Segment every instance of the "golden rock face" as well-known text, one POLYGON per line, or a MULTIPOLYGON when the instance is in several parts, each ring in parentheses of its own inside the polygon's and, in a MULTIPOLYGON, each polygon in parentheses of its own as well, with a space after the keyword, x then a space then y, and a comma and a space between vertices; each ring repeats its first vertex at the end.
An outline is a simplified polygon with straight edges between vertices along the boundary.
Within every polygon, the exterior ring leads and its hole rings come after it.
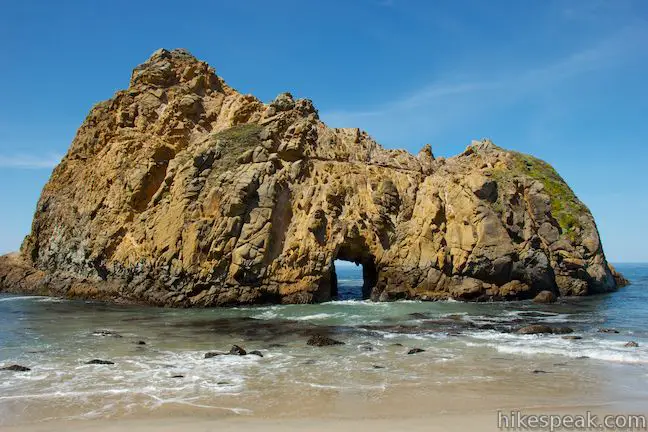
POLYGON ((463 154, 447 159, 435 159, 428 145, 416 156, 404 151, 384 149, 360 129, 333 129, 322 123, 311 101, 281 94, 269 105, 232 89, 207 65, 183 50, 159 50, 134 70, 129 88, 94 107, 80 128, 68 152, 54 172, 39 201, 32 228, 18 255, 0 259, 0 285, 2 289, 175 306, 197 306, 265 303, 303 303, 329 300, 335 289, 334 259, 343 259, 363 264, 366 296, 376 300, 453 298, 467 300, 530 298, 544 289, 569 296, 611 291, 617 287, 604 256, 593 216, 549 165, 529 156, 503 150, 487 140, 472 143, 463 154))

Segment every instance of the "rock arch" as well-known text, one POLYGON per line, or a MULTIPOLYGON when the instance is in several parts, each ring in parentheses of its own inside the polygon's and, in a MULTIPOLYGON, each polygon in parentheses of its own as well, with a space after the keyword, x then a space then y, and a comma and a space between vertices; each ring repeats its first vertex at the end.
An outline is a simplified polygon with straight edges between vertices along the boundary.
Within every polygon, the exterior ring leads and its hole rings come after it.
POLYGON ((268 303, 303 303, 330 300, 335 284, 333 262, 337 257, 362 264, 366 274, 364 295, 376 300, 419 299, 505 300, 530 298, 543 288, 564 295, 583 295, 614 290, 617 285, 607 263, 593 217, 554 169, 541 160, 496 146, 489 140, 475 141, 458 157, 435 159, 428 145, 417 154, 383 148, 358 128, 331 128, 323 123, 311 101, 282 94, 267 105, 251 95, 242 95, 216 76, 213 69, 183 50, 159 50, 134 70, 128 90, 117 92, 111 100, 95 105, 41 194, 31 231, 23 243, 20 256, 0 258, 0 289, 184 307, 268 303))

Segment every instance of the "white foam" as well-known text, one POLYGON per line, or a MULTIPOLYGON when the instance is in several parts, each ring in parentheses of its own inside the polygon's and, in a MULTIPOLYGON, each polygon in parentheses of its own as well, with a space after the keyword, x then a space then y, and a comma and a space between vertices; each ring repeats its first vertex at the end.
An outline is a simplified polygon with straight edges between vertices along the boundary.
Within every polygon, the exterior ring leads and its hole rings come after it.
POLYGON ((14 301, 33 300, 39 300, 48 299, 48 297, 42 296, 11 296, 13 297, 8 297, 0 298, 0 302, 10 302, 14 301))
POLYGON ((338 314, 322 313, 318 313, 316 314, 308 315, 297 317, 291 318, 298 321, 300 321, 321 320, 338 317, 342 315, 338 314))
POLYGON ((482 343, 466 342, 467 346, 487 346, 493 348, 502 353, 528 355, 554 355, 574 358, 581 357, 588 357, 593 359, 619 363, 648 364, 648 351, 644 348, 635 348, 629 349, 623 346, 624 342, 616 340, 598 338, 594 336, 578 340, 569 340, 563 339, 562 335, 524 335, 512 333, 501 333, 493 331, 484 331, 466 333, 474 340, 482 340, 482 343))

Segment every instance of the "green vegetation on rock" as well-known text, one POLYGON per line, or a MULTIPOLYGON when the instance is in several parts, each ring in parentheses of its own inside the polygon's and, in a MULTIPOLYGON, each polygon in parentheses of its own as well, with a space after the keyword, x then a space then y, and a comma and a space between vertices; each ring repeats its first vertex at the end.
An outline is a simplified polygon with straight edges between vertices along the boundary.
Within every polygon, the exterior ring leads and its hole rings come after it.
POLYGON ((218 156, 218 161, 214 163, 213 167, 219 172, 224 172, 229 170, 238 164, 237 159, 243 155, 246 151, 251 151, 256 147, 261 144, 260 134, 262 127, 256 124, 241 124, 219 132, 210 136, 210 140, 213 144, 218 156))
POLYGON ((509 166, 509 170, 497 169, 493 170, 493 178, 497 181, 504 181, 521 176, 530 177, 538 181, 544 186, 544 190, 550 199, 552 215, 558 222, 563 233, 573 240, 577 230, 581 228, 579 218, 580 214, 589 212, 585 205, 580 201, 562 178, 551 165, 539 159, 529 155, 517 152, 509 152, 513 156, 512 162, 509 166))

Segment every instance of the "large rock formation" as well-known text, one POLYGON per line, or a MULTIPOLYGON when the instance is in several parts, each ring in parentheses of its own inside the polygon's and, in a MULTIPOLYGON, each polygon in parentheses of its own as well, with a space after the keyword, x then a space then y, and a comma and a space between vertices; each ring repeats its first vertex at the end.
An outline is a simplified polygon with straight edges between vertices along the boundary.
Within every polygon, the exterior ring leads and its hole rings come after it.
POLYGON ((415 156, 404 151, 383 149, 362 130, 329 128, 320 121, 311 101, 282 94, 269 104, 234 90, 216 76, 213 69, 183 50, 160 50, 133 72, 129 88, 94 107, 80 128, 66 156, 55 169, 39 200, 30 235, 25 239, 20 255, 1 258, 0 285, 4 290, 183 306, 321 302, 335 295, 335 258, 363 264, 365 296, 376 300, 453 298, 467 300, 531 298, 544 289, 562 295, 583 295, 611 291, 617 286, 606 262, 594 219, 552 167, 533 157, 501 149, 487 140, 472 143, 462 154, 449 159, 435 158, 427 145, 415 156))

